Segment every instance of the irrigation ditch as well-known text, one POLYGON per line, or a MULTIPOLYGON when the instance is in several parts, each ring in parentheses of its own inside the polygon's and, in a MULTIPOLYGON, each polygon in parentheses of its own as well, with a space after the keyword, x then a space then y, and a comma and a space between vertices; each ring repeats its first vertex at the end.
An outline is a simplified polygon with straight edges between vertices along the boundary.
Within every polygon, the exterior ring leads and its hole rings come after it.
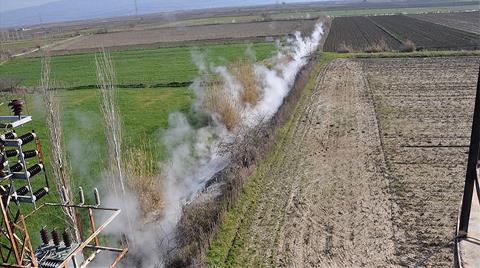
POLYGON ((262 160, 269 151, 273 147, 280 128, 286 122, 299 101, 315 67, 319 60, 320 55, 316 54, 310 57, 307 63, 296 75, 294 85, 276 113, 271 119, 255 128, 248 131, 241 141, 228 145, 232 154, 232 161, 225 168, 214 175, 206 184, 203 190, 194 201, 185 206, 174 237, 177 245, 168 255, 167 267, 204 266, 204 255, 217 231, 225 213, 236 201, 241 193, 244 184, 255 169, 257 163, 262 160))

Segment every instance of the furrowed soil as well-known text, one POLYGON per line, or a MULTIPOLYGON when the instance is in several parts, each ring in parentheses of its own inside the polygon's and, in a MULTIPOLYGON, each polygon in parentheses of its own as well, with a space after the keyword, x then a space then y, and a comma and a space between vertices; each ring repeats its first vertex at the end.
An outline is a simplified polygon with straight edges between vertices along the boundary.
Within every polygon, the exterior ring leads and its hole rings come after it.
MULTIPOLYGON (((460 27, 448 27, 441 23, 437 24, 411 16, 399 15, 376 16, 360 17, 338 17, 333 20, 331 29, 325 43, 324 51, 337 52, 361 52, 359 51, 371 52, 372 48, 384 42, 384 46, 379 47, 381 51, 398 51, 403 49, 407 41, 413 42, 418 50, 422 50, 426 49, 431 50, 477 50, 480 46, 480 36, 473 31, 465 31, 459 28, 472 27, 479 27, 479 20, 475 23, 470 13, 465 13, 468 14, 467 22, 459 23, 460 27)), ((439 14, 438 17, 442 18, 443 14, 439 14)), ((425 18, 430 18, 426 14, 425 18)))
POLYGON ((480 57, 459 57, 454 58, 400 59, 372 59, 366 60, 336 59, 325 66, 316 79, 316 86, 300 104, 291 124, 289 133, 277 148, 274 154, 247 184, 244 194, 250 196, 249 202, 240 203, 225 218, 235 227, 221 228, 208 255, 211 266, 257 267, 262 266, 287 267, 447 267, 452 265, 452 247, 457 211, 461 196, 476 80, 480 57))
POLYGON ((299 31, 303 33, 310 33, 313 29, 316 21, 312 19, 304 20, 291 20, 264 22, 257 22, 203 25, 183 27, 170 27, 144 30, 116 32, 101 34, 95 34, 83 36, 71 42, 67 42, 51 49, 52 52, 71 51, 80 51, 105 47, 124 47, 149 44, 162 44, 172 43, 176 44, 180 43, 197 41, 220 40, 220 41, 268 38, 283 36, 299 31))
POLYGON ((409 16, 418 19, 428 21, 434 23, 443 25, 465 31, 475 33, 480 35, 480 11, 473 12, 463 12, 441 13, 412 14, 408 15, 409 16))
POLYGON ((390 187, 394 210, 393 223, 395 227, 395 239, 398 265, 412 267, 448 267, 452 265, 454 231, 463 187, 473 112, 476 84, 480 58, 476 57, 458 57, 454 58, 371 60, 364 61, 364 67, 375 102, 380 125, 382 142, 385 153, 388 174, 391 178, 390 187))
POLYGON ((376 25, 367 17, 338 17, 333 20, 330 32, 327 38, 323 50, 332 52, 345 50, 346 47, 354 51, 364 51, 377 45, 382 41, 385 42, 386 48, 388 50, 400 50, 402 43, 383 29, 376 25))

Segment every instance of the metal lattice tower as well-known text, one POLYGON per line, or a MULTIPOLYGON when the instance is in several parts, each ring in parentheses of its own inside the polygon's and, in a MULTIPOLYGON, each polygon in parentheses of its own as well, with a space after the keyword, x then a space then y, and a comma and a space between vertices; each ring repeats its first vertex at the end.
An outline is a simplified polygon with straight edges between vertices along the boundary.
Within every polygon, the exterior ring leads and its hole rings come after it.
POLYGON ((128 247, 124 244, 118 248, 101 245, 100 233, 120 214, 121 209, 101 207, 98 190, 94 188, 94 196, 95 204, 86 204, 83 191, 80 187, 80 203, 74 203, 65 193, 65 189, 60 193, 61 203, 40 203, 39 201, 49 193, 49 185, 40 140, 34 131, 18 136, 16 129, 31 121, 33 117, 21 114, 24 102, 20 100, 14 100, 9 103, 14 114, 13 116, 0 116, 0 263, 0 267, 39 267, 43 268, 80 267, 87 267, 101 251, 115 252, 116 255, 110 267, 114 267, 128 253, 128 247), (40 232, 43 243, 35 250, 32 245, 31 238, 25 222, 39 210, 50 207, 60 207, 72 209, 79 220, 77 228, 82 231, 80 241, 72 241, 70 234, 65 230, 61 235, 64 241, 61 241, 59 232, 54 228, 51 234, 51 241, 44 226, 40 232), (94 211, 106 212, 111 215, 98 226, 94 219, 94 211), (89 220, 91 226, 82 226, 80 218, 81 211, 89 220), (30 212, 26 216, 22 212, 23 208, 30 212), (43 184, 37 189, 33 186, 43 184), (40 178, 40 182, 32 183, 40 178))

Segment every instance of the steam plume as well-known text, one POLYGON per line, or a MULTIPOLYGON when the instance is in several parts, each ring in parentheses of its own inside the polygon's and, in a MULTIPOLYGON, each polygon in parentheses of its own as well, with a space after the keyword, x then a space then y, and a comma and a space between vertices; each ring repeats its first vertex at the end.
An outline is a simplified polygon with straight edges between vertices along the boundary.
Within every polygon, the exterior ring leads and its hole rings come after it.
POLYGON ((251 128, 271 118, 279 108, 293 85, 297 73, 307 62, 309 55, 316 51, 323 33, 323 27, 321 23, 316 25, 315 29, 310 37, 303 38, 297 31, 294 38, 287 41, 287 47, 282 47, 272 61, 272 68, 268 68, 264 64, 258 63, 253 66, 255 83, 260 95, 255 103, 244 103, 239 111, 240 121, 235 129, 224 122, 218 110, 204 109, 202 103, 208 102, 208 79, 204 76, 209 72, 220 78, 222 87, 222 94, 226 94, 232 99, 238 99, 242 92, 245 84, 240 81, 225 66, 211 66, 208 71, 203 56, 192 53, 192 57, 199 68, 201 77, 194 81, 191 87, 197 95, 197 101, 193 106, 197 113, 206 113, 213 120, 206 126, 196 129, 189 125, 187 119, 183 114, 175 113, 169 116, 169 128, 164 134, 162 141, 167 148, 170 156, 169 162, 164 167, 167 175, 164 179, 165 214, 160 224, 165 233, 170 234, 174 231, 176 224, 180 218, 183 206, 195 198, 199 191, 204 188, 206 182, 229 163, 229 155, 220 153, 219 148, 220 144, 233 140, 236 135, 241 135, 242 128, 251 128))
MULTIPOLYGON (((318 23, 310 37, 302 37, 300 33, 296 33, 293 38, 288 39, 285 46, 280 46, 277 54, 266 63, 252 63, 250 74, 252 81, 247 83, 238 77, 238 73, 225 66, 212 66, 205 61, 204 55, 194 51, 192 57, 199 70, 199 77, 191 86, 197 97, 192 106, 196 116, 208 118, 207 123, 200 127, 191 126, 186 116, 180 113, 172 113, 169 117, 169 128, 162 133, 161 141, 167 150, 169 156, 167 161, 160 164, 162 174, 158 176, 162 184, 162 197, 165 205, 161 219, 158 223, 132 227, 129 233, 130 241, 134 241, 133 264, 129 262, 128 267, 135 265, 143 267, 159 267, 164 265, 169 254, 175 246, 174 232, 182 214, 182 208, 194 199, 212 177, 229 164, 231 156, 220 149, 221 145, 241 137, 243 129, 250 129, 273 117, 292 87, 298 72, 307 62, 309 55, 316 51, 323 33, 323 25, 318 23), (211 86, 220 87, 214 89, 228 96, 228 100, 241 105, 235 105, 238 120, 233 125, 227 122, 222 110, 209 105, 212 101, 211 86), (251 99, 242 97, 246 85, 253 87, 258 95, 251 99)), ((122 191, 124 191, 119 141, 121 136, 119 123, 107 123, 112 121, 119 122, 115 104, 111 102, 114 94, 112 81, 115 74, 103 71, 112 69, 111 62, 107 61, 103 53, 103 62, 97 63, 99 71, 99 83, 102 87, 103 107, 108 132, 114 133, 108 139, 110 154, 118 158, 110 160, 116 174, 115 178, 119 178, 122 191)), ((127 192, 125 198, 116 202, 124 202, 132 197, 127 192)), ((247 52, 251 58, 255 57, 250 48, 247 52)), ((136 203, 128 201, 129 206, 136 203)), ((223 102, 224 100, 217 99, 214 101, 223 102)), ((130 213, 135 209, 129 207, 130 213)))

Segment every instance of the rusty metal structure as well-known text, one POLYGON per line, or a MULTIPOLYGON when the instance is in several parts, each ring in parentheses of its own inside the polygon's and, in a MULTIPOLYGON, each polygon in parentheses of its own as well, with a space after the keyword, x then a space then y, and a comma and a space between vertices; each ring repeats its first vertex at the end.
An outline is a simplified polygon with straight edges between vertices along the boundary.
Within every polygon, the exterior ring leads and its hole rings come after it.
POLYGON ((20 100, 13 100, 8 105, 12 110, 13 116, 0 116, 0 208, 1 212, 0 221, 0 267, 37 267, 41 268, 88 267, 100 252, 109 252, 115 254, 113 261, 109 266, 114 268, 128 252, 128 246, 121 242, 119 247, 110 247, 101 243, 101 232, 121 213, 120 209, 102 207, 98 190, 94 189, 94 204, 86 204, 83 189, 80 188, 79 203, 69 200, 64 189, 60 196, 60 202, 56 203, 42 202, 43 198, 48 195, 50 189, 48 176, 45 166, 40 139, 34 131, 19 136, 16 132, 19 128, 32 120, 31 116, 23 115, 23 108, 24 102, 20 100), (40 231, 42 242, 35 250, 32 244, 31 234, 27 228, 27 221, 36 216, 38 212, 50 208, 60 207, 73 209, 78 221, 78 228, 81 237, 80 241, 73 241, 68 230, 64 230, 62 234, 63 241, 61 241, 59 232, 55 229, 51 232, 52 239, 49 239, 47 228, 43 227, 40 231), (105 220, 100 223, 95 222, 94 215, 97 211, 107 215, 102 215, 105 220), (90 224, 86 226, 82 226, 82 215, 90 224))

